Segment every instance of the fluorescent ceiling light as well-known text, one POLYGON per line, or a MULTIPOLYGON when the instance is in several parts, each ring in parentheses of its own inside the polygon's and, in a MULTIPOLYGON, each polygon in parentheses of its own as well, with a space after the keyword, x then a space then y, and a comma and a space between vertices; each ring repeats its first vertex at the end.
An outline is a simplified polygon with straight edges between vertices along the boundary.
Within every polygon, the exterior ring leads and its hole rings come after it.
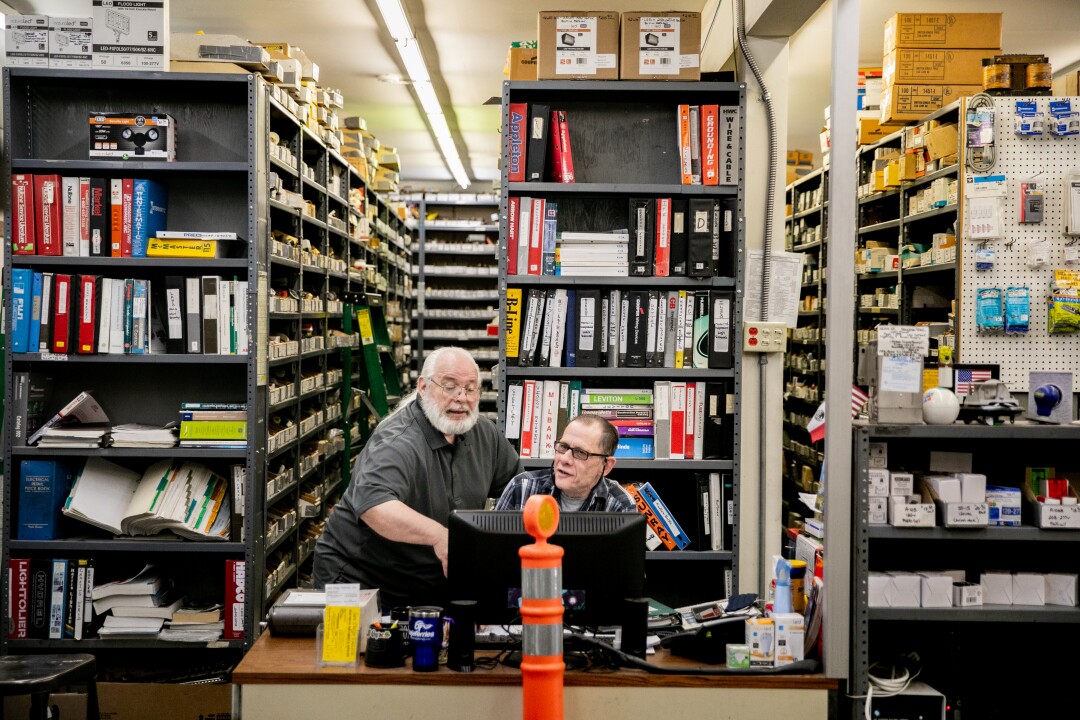
POLYGON ((376 4, 391 36, 396 40, 402 40, 413 37, 411 27, 405 15, 404 9, 400 0, 376 0, 376 4))
POLYGON ((421 53, 418 41, 413 37, 396 43, 398 51, 409 77, 414 83, 429 82, 430 77, 421 53))
POLYGON ((425 114, 442 114, 443 111, 433 87, 430 82, 417 82, 413 84, 419 103, 425 114))
POLYGON ((398 53, 415 90, 418 102, 427 116, 438 146, 455 181, 463 188, 469 187, 470 182, 456 148, 436 93, 430 81, 430 76, 412 28, 405 13, 401 0, 374 0, 389 33, 394 40, 398 53))

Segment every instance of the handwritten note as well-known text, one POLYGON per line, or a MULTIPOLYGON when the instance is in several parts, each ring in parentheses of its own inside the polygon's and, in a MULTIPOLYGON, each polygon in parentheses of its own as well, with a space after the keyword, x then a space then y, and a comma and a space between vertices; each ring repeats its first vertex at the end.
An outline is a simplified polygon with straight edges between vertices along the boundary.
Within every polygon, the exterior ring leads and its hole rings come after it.
MULTIPOLYGON (((770 296, 768 300, 769 322, 784 322, 789 328, 795 328, 797 324, 804 256, 799 253, 784 253, 772 253, 770 284, 770 296)), ((744 305, 744 320, 753 321, 761 320, 762 296, 761 276, 764 256, 763 251, 749 251, 747 255, 744 279, 745 296, 744 305)))
POLYGON ((886 325, 877 327, 878 351, 878 356, 899 356, 911 358, 923 358, 929 353, 929 328, 925 326, 886 325))

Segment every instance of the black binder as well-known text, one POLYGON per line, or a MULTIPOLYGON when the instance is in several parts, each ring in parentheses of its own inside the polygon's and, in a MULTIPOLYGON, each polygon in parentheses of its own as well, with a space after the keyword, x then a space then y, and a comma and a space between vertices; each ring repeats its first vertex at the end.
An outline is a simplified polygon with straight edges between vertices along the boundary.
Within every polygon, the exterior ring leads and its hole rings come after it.
POLYGON ((531 104, 529 111, 529 117, 527 129, 527 139, 525 181, 543 182, 545 178, 546 162, 549 145, 549 135, 551 110, 549 104, 531 104))
POLYGON ((715 275, 715 265, 713 261, 712 244, 712 230, 713 200, 708 198, 691 198, 689 202, 689 219, 687 275, 691 277, 710 277, 715 275))
POLYGON ((647 331, 648 327, 648 304, 649 292, 644 290, 628 291, 627 347, 625 367, 631 367, 642 368, 646 367, 647 331))
POLYGON ((708 346, 708 367, 714 369, 730 369, 734 367, 733 336, 734 292, 728 289, 712 290, 710 296, 711 335, 708 346))
POLYGON ((735 277, 737 266, 738 224, 738 202, 736 197, 726 197, 715 199, 716 206, 714 214, 714 220, 718 220, 717 226, 718 240, 717 275, 724 277, 735 277))
POLYGON ((641 277, 653 275, 655 236, 655 198, 630 198, 629 222, 630 236, 629 248, 630 266, 629 271, 631 276, 641 277))
POLYGON ((600 349, 606 337, 606 328, 602 327, 601 316, 601 301, 599 289, 582 289, 577 291, 577 299, 576 326, 572 330, 575 336, 577 348, 576 363, 577 367, 599 367, 600 349))
POLYGON ((689 229, 688 200, 684 197, 672 197, 671 202, 671 209, 672 227, 670 241, 670 276, 685 276, 687 272, 688 233, 689 229))

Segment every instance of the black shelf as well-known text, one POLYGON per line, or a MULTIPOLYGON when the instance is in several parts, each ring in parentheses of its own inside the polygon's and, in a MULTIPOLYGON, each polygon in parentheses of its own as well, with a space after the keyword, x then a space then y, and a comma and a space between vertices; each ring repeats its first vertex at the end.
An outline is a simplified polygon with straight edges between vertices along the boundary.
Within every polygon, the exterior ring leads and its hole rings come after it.
POLYGON ((281 533, 273 540, 265 544, 264 552, 267 556, 283 544, 286 539, 295 534, 299 524, 295 524, 281 533))
POLYGON ((898 315, 899 310, 895 308, 889 308, 874 307, 870 308, 858 308, 859 314, 878 315, 898 315))
POLYGON ((900 224, 900 219, 895 220, 891 220, 870 225, 861 227, 857 230, 859 235, 863 235, 891 229, 898 228, 900 224))
POLYGON ((80 640, 9 640, 9 647, 14 650, 63 650, 69 652, 103 651, 111 649, 120 650, 152 650, 173 651, 187 649, 228 649, 243 650, 246 644, 246 640, 221 640, 206 642, 181 642, 152 639, 138 640, 134 639, 110 640, 91 638, 80 640))
POLYGON ((158 172, 170 174, 197 173, 247 173, 249 169, 247 162, 174 162, 143 160, 57 160, 16 158, 11 160, 12 172, 32 172, 53 174, 104 173, 115 172, 130 175, 134 173, 151 174, 158 172))
POLYGON ((819 247, 822 245, 822 241, 817 240, 809 243, 798 245, 793 246, 792 249, 793 252, 801 252, 819 247))
POLYGON ((317 182, 312 180, 305 176, 302 176, 302 183, 307 186, 315 190, 324 195, 328 195, 326 188, 322 185, 317 182))
POLYGON ((324 230, 328 228, 327 224, 321 220, 317 219, 306 214, 301 214, 301 218, 303 222, 324 230))
POLYGON ((955 214, 958 209, 958 205, 952 204, 924 212, 906 216, 904 219, 905 224, 926 220, 948 214, 955 214))
POLYGON ((726 551, 696 550, 688 550, 676 551, 665 550, 661 551, 646 551, 646 562, 660 561, 669 562, 732 562, 734 553, 726 551))
POLYGON ((544 182, 514 182, 508 184, 510 194, 536 195, 585 194, 596 195, 705 195, 709 196, 728 195, 736 195, 738 191, 737 186, 731 185, 717 186, 633 183, 566 183, 544 182))
POLYGON ((824 206, 819 205, 809 209, 796 213, 791 216, 791 219, 796 220, 815 214, 820 213, 824 206))
POLYGON ((267 200, 269 207, 294 215, 300 215, 300 209, 286 204, 274 199, 269 199, 267 200))
POLYGON ((507 377, 542 378, 573 377, 590 378, 640 378, 649 379, 664 378, 692 380, 701 380, 733 377, 735 370, 653 368, 563 367, 507 366, 506 371, 507 377))
POLYGON ((956 269, 956 263, 945 263, 926 266, 921 266, 910 268, 903 268, 901 271, 903 278, 912 275, 919 275, 948 272, 954 272, 956 269))
POLYGON ((291 176, 294 177, 298 176, 298 169, 271 155, 267 155, 270 162, 274 167, 287 173, 291 176))
POLYGON ((268 508, 279 500, 297 489, 299 485, 299 480, 294 479, 294 481, 284 488, 278 491, 266 499, 265 503, 268 508))
POLYGON ((658 82, 642 81, 620 81, 616 83, 604 80, 559 80, 555 81, 512 81, 508 83, 511 92, 552 91, 574 95, 580 93, 587 96, 600 91, 610 92, 614 90, 624 93, 662 93, 685 94, 708 93, 738 93, 742 89, 740 83, 726 82, 707 82, 673 81, 658 82))
POLYGON ((247 269, 247 259, 208 259, 204 260, 187 258, 131 258, 56 256, 26 255, 11 255, 12 266, 66 266, 124 268, 151 267, 155 269, 164 268, 189 269, 200 272, 225 268, 247 269))
MULTIPOLYGON (((731 470, 734 463, 730 460, 707 459, 703 460, 663 460, 618 458, 616 467, 623 470, 640 469, 695 471, 706 471, 731 470)), ((553 462, 553 458, 521 458, 522 466, 526 468, 549 468, 553 462)))
POLYGON ((189 448, 185 447, 159 448, 72 448, 11 446, 11 456, 28 457, 39 456, 43 457, 60 456, 70 457, 135 458, 171 458, 194 459, 227 459, 244 460, 247 455, 247 449, 214 448, 189 448))
POLYGON ((868 281, 894 279, 898 278, 898 271, 894 270, 886 271, 872 273, 864 273, 857 276, 857 280, 861 282, 864 281, 868 281))
POLYGON ((248 355, 178 354, 128 354, 112 353, 83 355, 79 354, 27 353, 12 353, 12 362, 50 362, 111 364, 188 364, 209 365, 213 364, 244 365, 248 360, 248 355))
POLYGON ((858 204, 860 206, 890 198, 899 195, 901 191, 900 189, 891 189, 893 190, 882 191, 869 195, 858 200, 858 204))
POLYGON ((1080 623, 1080 607, 1053 606, 988 605, 970 607, 936 608, 869 608, 868 613, 870 621, 925 621, 948 622, 1014 623, 1042 623, 1067 624, 1080 623))
POLYGON ((1049 425, 1019 420, 1015 423, 993 426, 958 423, 950 425, 869 425, 865 423, 855 423, 856 427, 867 427, 872 439, 880 438, 884 439, 909 437, 914 438, 1002 439, 1047 440, 1080 440, 1080 425, 1049 425))
POLYGON ((239 555, 245 553, 245 544, 238 542, 196 541, 181 539, 158 540, 142 539, 99 539, 73 538, 71 539, 40 541, 18 540, 7 540, 8 547, 13 551, 32 552, 48 552, 60 555, 71 553, 98 553, 102 552, 117 553, 197 553, 239 555))
POLYGON ((1074 532, 1058 530, 1045 530, 1041 528, 1030 526, 1011 527, 955 528, 934 527, 928 528, 910 528, 887 526, 872 526, 867 529, 871 539, 907 541, 919 540, 936 541, 975 541, 979 542, 998 541, 1076 542, 1080 537, 1074 532))
MULTIPOLYGON (((694 287, 711 288, 734 287, 734 278, 724 277, 691 278, 683 276, 659 277, 622 277, 588 276, 581 277, 515 275, 506 277, 506 284, 513 287, 524 286, 544 286, 548 285, 563 286, 569 285, 632 287, 676 287, 692 289, 694 287)), ((491 279, 498 280, 497 276, 491 279)))

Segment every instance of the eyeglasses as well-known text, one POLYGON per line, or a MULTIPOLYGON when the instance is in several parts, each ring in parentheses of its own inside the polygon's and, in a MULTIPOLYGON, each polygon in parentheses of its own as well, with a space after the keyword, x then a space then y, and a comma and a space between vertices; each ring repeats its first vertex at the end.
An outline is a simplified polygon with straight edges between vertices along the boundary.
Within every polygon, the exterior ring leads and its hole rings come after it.
POLYGON ((428 381, 437 386, 450 397, 456 397, 461 391, 469 399, 476 399, 479 395, 481 391, 479 387, 475 386, 470 386, 464 387, 453 384, 443 385, 431 379, 428 381))
POLYGON ((575 459, 581 462, 585 462, 591 457, 597 457, 606 458, 611 456, 603 453, 593 453, 579 448, 573 447, 561 441, 554 443, 554 449, 556 454, 560 455, 568 451, 570 451, 575 459))

